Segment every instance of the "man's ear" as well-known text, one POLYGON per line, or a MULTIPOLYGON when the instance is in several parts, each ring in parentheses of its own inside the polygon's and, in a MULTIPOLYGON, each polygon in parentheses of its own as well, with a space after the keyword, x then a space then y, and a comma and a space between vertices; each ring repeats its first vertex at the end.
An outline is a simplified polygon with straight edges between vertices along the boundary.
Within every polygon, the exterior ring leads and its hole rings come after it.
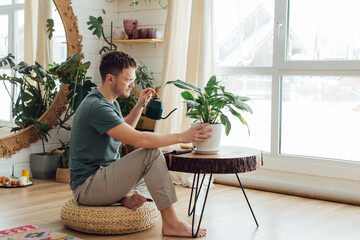
POLYGON ((105 82, 109 84, 112 84, 114 80, 114 78, 112 74, 107 74, 105 78, 105 82))

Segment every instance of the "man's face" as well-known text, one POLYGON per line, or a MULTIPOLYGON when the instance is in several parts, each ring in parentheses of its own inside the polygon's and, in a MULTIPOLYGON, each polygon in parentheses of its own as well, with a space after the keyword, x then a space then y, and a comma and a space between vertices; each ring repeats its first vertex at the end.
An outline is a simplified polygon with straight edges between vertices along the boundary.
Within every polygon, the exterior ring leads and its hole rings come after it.
POLYGON ((112 85, 111 86, 112 91, 118 96, 122 98, 126 98, 129 97, 131 89, 135 86, 134 81, 136 77, 135 70, 137 69, 133 68, 126 68, 128 69, 123 69, 123 70, 116 78, 114 75, 114 81, 112 85))

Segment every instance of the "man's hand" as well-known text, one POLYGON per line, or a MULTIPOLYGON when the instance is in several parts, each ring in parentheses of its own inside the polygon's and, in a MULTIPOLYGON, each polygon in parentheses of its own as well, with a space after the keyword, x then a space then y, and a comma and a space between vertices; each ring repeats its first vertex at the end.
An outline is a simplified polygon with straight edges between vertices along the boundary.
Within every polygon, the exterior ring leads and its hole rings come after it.
POLYGON ((145 107, 148 103, 152 97, 152 93, 156 93, 155 92, 154 90, 150 88, 145 88, 147 89, 142 90, 139 96, 139 98, 137 104, 138 104, 143 107, 145 107))
POLYGON ((204 142, 208 140, 207 139, 211 137, 211 135, 205 133, 211 132, 213 130, 211 129, 205 129, 205 127, 209 126, 209 123, 205 123, 196 126, 182 133, 183 137, 182 143, 200 142, 204 142))

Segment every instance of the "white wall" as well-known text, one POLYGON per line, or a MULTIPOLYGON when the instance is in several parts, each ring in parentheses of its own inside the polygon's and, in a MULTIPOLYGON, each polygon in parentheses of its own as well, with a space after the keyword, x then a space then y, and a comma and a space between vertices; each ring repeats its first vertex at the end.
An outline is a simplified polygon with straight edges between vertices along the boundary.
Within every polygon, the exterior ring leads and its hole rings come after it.
MULTIPOLYGON (((106 35, 110 34, 110 22, 113 21, 113 35, 118 38, 124 29, 122 21, 127 18, 138 19, 139 24, 138 27, 143 28, 154 27, 163 32, 164 32, 167 10, 160 7, 156 1, 135 11, 130 7, 131 0, 116 0, 112 1, 98 0, 73 0, 72 5, 75 13, 78 18, 78 24, 80 33, 83 37, 83 53, 85 56, 85 61, 91 61, 91 66, 88 72, 88 76, 91 76, 94 83, 99 84, 101 80, 98 70, 100 60, 100 56, 98 52, 104 44, 104 41, 99 39, 90 32, 86 23, 91 15, 97 17, 102 15, 102 9, 105 9, 106 13, 104 26, 106 35)), ((140 60, 153 70, 155 78, 159 84, 161 80, 162 65, 163 63, 163 44, 159 44, 156 49, 154 44, 145 43, 135 45, 133 49, 131 44, 118 44, 118 50, 123 51, 133 56, 136 60, 140 60)), ((42 152, 41 140, 36 143, 32 144, 30 148, 24 149, 15 154, 10 158, 0 158, 0 176, 7 176, 11 175, 12 167, 14 164, 15 175, 20 176, 23 169, 30 170, 29 158, 31 153, 42 152)), ((65 141, 69 141, 69 132, 63 129, 56 128, 50 131, 51 137, 46 145, 46 150, 48 151, 60 146, 58 139, 65 141)), ((166 4, 167 1, 161 1, 166 4)))

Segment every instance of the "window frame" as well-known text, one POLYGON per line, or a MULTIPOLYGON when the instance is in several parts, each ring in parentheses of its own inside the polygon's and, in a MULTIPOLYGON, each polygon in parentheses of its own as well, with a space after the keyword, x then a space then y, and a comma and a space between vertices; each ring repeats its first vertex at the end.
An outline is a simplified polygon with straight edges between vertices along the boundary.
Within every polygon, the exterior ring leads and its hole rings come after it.
POLYGON ((360 161, 353 161, 316 157, 280 154, 281 134, 281 82, 282 76, 290 75, 299 76, 319 75, 320 76, 360 76, 360 60, 319 61, 313 60, 309 61, 305 60, 300 61, 296 60, 286 60, 287 48, 286 42, 288 33, 289 7, 289 0, 274 0, 274 20, 273 43, 273 67, 232 67, 216 66, 214 58, 214 67, 216 75, 272 75, 271 118, 271 128, 270 153, 263 152, 264 162, 263 168, 271 170, 313 175, 334 178, 338 178, 355 181, 360 181, 360 176, 359 172, 360 166, 360 161))

